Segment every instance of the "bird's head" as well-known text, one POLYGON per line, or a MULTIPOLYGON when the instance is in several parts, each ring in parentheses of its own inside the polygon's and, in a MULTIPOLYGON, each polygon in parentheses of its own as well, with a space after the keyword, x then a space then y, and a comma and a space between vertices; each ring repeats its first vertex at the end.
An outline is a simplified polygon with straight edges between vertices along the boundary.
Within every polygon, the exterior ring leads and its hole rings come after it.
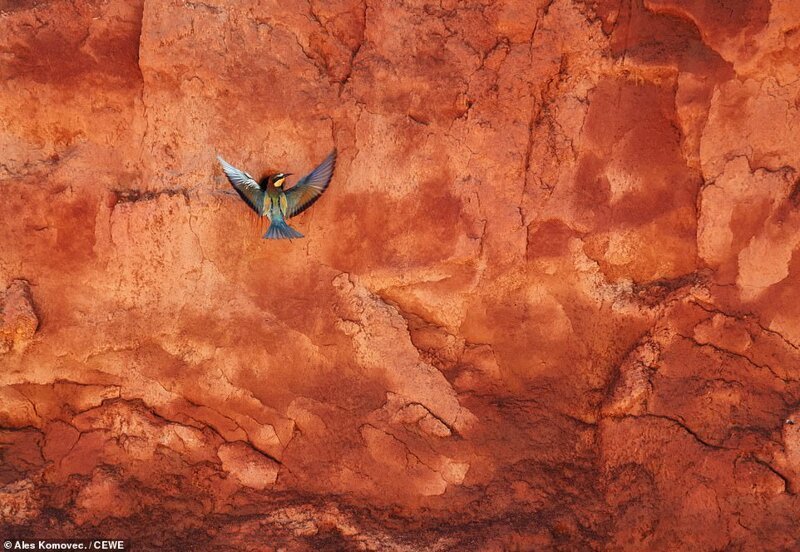
POLYGON ((291 175, 293 173, 278 173, 272 176, 272 182, 275 187, 280 187, 284 184, 286 177, 291 175))

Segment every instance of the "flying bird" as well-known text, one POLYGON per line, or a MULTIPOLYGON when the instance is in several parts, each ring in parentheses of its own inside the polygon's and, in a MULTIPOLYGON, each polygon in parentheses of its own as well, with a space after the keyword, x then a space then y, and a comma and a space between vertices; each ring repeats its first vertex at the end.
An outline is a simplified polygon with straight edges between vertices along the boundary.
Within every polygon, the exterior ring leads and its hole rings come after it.
POLYGON ((249 174, 236 168, 225 161, 221 156, 216 155, 226 176, 234 188, 249 207, 253 209, 259 217, 267 217, 270 222, 267 232, 263 235, 263 239, 288 239, 303 238, 302 234, 287 224, 286 219, 296 216, 314 204, 326 190, 330 182, 335 166, 337 152, 335 148, 318 167, 302 178, 292 188, 284 189, 285 180, 293 173, 280 173, 264 175, 258 182, 249 174))

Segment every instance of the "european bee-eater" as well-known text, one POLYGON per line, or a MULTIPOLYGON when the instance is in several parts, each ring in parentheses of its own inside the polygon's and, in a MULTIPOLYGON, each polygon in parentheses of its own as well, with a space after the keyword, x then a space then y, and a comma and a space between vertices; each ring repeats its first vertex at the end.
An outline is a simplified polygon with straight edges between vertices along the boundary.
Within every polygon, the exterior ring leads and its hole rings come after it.
POLYGON ((329 185, 335 165, 337 152, 335 148, 318 167, 302 178, 291 189, 285 190, 284 185, 286 178, 293 173, 280 173, 265 175, 258 182, 249 174, 234 167, 225 161, 221 156, 217 156, 225 174, 232 185, 246 203, 261 217, 267 216, 271 224, 262 238, 269 239, 291 239, 304 237, 303 235, 287 224, 285 220, 301 213, 317 201, 329 185))

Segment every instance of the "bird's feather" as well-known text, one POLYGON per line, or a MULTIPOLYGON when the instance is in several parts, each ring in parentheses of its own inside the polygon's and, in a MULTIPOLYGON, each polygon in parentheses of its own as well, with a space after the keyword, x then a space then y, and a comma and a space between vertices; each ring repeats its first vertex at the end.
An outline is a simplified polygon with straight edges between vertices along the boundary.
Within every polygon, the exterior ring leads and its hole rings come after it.
POLYGON ((313 171, 299 180, 297 184, 285 192, 287 201, 287 206, 286 217, 289 218, 297 215, 308 208, 322 195, 329 185, 332 176, 336 161, 337 152, 335 148, 320 165, 316 167, 313 171))
POLYGON ((219 154, 217 157, 222 167, 225 174, 232 185, 246 203, 259 215, 264 216, 264 200, 265 192, 261 190, 258 184, 251 175, 234 167, 225 161, 219 154))
POLYGON ((279 201, 280 201, 279 205, 280 209, 281 212, 284 217, 287 216, 288 206, 288 202, 287 195, 284 193, 279 196, 279 201))
POLYGON ((304 237, 302 234, 290 226, 283 220, 273 220, 271 223, 267 231, 262 238, 267 239, 295 239, 304 237))

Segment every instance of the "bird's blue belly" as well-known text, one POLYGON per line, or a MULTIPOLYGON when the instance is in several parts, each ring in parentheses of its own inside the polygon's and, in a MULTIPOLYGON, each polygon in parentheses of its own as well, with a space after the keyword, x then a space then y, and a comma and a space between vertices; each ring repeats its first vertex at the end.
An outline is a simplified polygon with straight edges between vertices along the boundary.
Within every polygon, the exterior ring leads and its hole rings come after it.
POLYGON ((269 208, 266 213, 270 221, 283 221, 285 218, 285 209, 281 208, 283 207, 282 203, 285 204, 285 196, 282 195, 280 196, 269 197, 269 208))

